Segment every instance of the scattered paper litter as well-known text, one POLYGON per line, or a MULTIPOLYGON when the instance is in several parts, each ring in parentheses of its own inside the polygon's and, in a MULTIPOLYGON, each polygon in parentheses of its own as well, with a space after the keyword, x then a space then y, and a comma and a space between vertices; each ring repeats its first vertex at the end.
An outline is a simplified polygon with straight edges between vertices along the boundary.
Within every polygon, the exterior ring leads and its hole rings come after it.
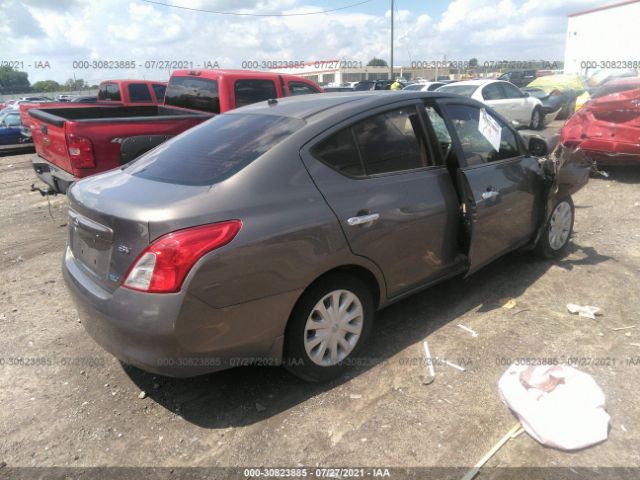
POLYGON ((509 309, 513 309, 516 305, 517 303, 515 299, 511 298, 509 299, 505 299, 500 302, 502 307, 502 308, 509 309))
POLYGON ((444 360, 444 363, 449 366, 463 372, 467 370, 465 368, 447 360, 444 360))
POLYGON ((565 365, 547 366, 533 366, 512 364, 501 378, 498 384, 500 394, 503 401, 516 415, 529 435, 542 444, 564 450, 576 450, 596 444, 607 439, 610 418, 605 409, 605 397, 602 390, 591 376, 581 371, 565 365))
POLYGON ((582 317, 590 318, 595 320, 595 315, 603 315, 601 308, 593 306, 584 306, 576 304, 568 303, 566 306, 568 311, 573 314, 577 314, 582 317))
POLYGON ((477 337, 478 335, 479 334, 472 329, 461 324, 457 324, 457 328, 458 327, 468 332, 473 336, 471 337, 477 337))
POLYGON ((423 380, 423 384, 427 385, 433 382, 435 378, 435 371, 432 358, 427 341, 425 340, 423 343, 423 347, 425 356, 425 360, 427 364, 427 372, 423 380))
POLYGON ((637 326, 635 325, 630 325, 630 326, 615 328, 611 329, 614 331, 618 331, 625 330, 629 329, 634 328, 637 326))

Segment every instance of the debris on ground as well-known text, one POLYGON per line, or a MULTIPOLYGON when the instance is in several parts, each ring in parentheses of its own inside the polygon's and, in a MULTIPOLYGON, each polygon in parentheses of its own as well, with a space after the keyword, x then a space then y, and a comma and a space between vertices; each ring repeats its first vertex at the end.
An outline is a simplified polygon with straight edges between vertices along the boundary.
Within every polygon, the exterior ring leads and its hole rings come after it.
POLYGON ((459 324, 456 326, 468 332, 473 336, 471 337, 477 337, 478 335, 479 334, 472 329, 461 324, 459 324))
POLYGON ((512 427, 507 434, 500 439, 485 455, 481 460, 477 462, 473 468, 469 470, 462 480, 471 480, 477 475, 484 464, 510 439, 515 438, 519 435, 524 431, 520 423, 518 423, 512 427))
POLYGON ((466 370, 465 368, 461 366, 447 360, 444 360, 444 364, 445 364, 460 371, 465 372, 466 370))
POLYGON ((435 372, 431 355, 427 341, 425 340, 423 343, 424 352, 425 356, 425 360, 427 367, 427 372, 423 380, 423 385, 427 385, 433 382, 435 378, 435 372))
POLYGON ((589 374, 565 365, 541 366, 520 365, 513 363, 498 382, 501 399, 516 415, 529 435, 542 444, 564 450, 575 450, 591 446, 607 439, 610 417, 605 409, 605 397, 603 391, 589 374))
POLYGON ((635 325, 632 325, 628 326, 615 328, 611 329, 614 331, 618 331, 625 330, 629 329, 634 328, 637 326, 635 325))
POLYGON ((508 298, 504 299, 499 301, 499 302, 504 309, 513 309, 517 304, 516 300, 512 298, 508 298))
POLYGON ((587 306, 589 305, 584 306, 576 304, 568 303, 566 306, 568 311, 573 314, 577 314, 582 317, 590 318, 595 320, 595 316, 603 315, 601 308, 593 306, 587 306))
POLYGON ((139 399, 144 399, 146 397, 146 393, 145 391, 141 391, 138 396, 139 399))

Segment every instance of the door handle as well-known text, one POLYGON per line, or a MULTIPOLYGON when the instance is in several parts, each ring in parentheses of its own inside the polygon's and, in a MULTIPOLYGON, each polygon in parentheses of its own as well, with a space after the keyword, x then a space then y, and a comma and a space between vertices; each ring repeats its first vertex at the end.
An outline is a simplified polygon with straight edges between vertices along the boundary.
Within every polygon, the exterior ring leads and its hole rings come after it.
POLYGON ((483 192, 482 195, 481 195, 484 200, 487 200, 495 198, 499 196, 500 194, 498 191, 494 190, 490 190, 483 192))
POLYGON ((374 214, 370 214, 352 217, 347 220, 348 225, 352 226, 356 226, 365 224, 370 223, 378 219, 381 216, 377 213, 372 213, 374 214))

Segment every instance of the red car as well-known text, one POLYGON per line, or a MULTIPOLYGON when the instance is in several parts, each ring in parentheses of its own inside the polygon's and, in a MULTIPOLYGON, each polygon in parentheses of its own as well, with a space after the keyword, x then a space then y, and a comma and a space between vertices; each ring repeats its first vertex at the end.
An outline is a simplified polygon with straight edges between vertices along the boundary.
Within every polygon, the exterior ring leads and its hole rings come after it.
POLYGON ((595 91, 589 101, 569 119, 561 130, 560 141, 564 146, 571 148, 579 147, 592 159, 603 165, 617 165, 640 164, 640 77, 631 77, 611 80, 595 91))

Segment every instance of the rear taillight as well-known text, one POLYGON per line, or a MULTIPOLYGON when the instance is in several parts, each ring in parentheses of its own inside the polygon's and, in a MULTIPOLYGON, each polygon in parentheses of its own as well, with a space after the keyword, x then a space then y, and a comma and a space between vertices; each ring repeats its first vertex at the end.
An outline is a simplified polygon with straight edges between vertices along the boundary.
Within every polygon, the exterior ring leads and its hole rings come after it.
POLYGON ((170 233, 159 238, 146 248, 137 259, 125 277, 123 286, 131 289, 155 293, 167 293, 179 291, 186 276, 197 260, 207 253, 229 243, 237 234, 243 225, 239 219, 219 223, 190 228, 170 233))
POLYGON ((77 136, 72 134, 67 137, 68 151, 72 162, 72 166, 76 168, 95 168, 95 162, 92 144, 88 138, 77 136))
POLYGON ((552 96, 562 96, 563 94, 562 92, 556 89, 557 90, 553 90, 550 94, 552 96))

